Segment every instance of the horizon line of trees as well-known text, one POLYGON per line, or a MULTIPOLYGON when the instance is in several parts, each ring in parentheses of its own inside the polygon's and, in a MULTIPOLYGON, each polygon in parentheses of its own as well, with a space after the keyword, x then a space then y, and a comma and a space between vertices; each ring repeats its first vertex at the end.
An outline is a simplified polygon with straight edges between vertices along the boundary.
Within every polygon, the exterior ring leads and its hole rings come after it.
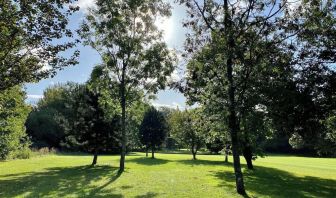
POLYGON ((185 77, 179 82, 172 82, 170 77, 177 65, 177 55, 162 39, 162 32, 155 25, 156 17, 170 17, 172 5, 164 0, 109 0, 97 0, 96 5, 88 13, 76 33, 68 27, 70 16, 80 9, 74 5, 77 0, 25 1, 4 0, 0 3, 0 158, 4 159, 29 156, 29 145, 52 145, 90 152, 94 155, 93 166, 97 161, 98 153, 116 150, 120 153, 119 173, 124 172, 126 152, 137 147, 152 148, 152 154, 163 142, 167 145, 179 144, 190 149, 195 160, 198 151, 205 146, 214 151, 225 147, 225 154, 231 146, 237 193, 246 195, 239 155, 243 155, 249 168, 253 169, 253 159, 262 155, 269 146, 275 150, 292 148, 309 150, 321 156, 334 156, 336 148, 336 27, 336 2, 332 0, 303 0, 298 2, 269 0, 215 1, 179 0, 175 2, 185 6, 188 18, 182 24, 188 29, 183 56, 186 62, 185 77), (25 95, 22 84, 54 76, 58 70, 78 63, 79 52, 74 47, 80 42, 95 49, 101 56, 102 63, 94 69, 88 82, 84 84, 70 83, 49 88, 45 92, 45 96, 34 109, 24 103, 25 95), (147 102, 159 91, 167 87, 175 88, 185 95, 190 106, 196 104, 197 108, 184 110, 154 110, 147 102), (27 136, 25 122, 28 134, 32 134, 32 140, 27 136))

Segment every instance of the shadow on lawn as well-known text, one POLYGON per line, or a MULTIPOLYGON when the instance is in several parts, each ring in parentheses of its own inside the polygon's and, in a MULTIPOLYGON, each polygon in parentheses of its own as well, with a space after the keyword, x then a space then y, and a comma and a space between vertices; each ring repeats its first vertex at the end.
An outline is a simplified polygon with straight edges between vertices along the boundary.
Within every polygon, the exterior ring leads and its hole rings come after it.
POLYGON ((190 159, 192 160, 179 160, 176 162, 182 163, 188 165, 194 166, 195 165, 207 165, 211 166, 216 165, 214 166, 223 165, 231 165, 233 164, 224 162, 224 158, 223 161, 219 161, 207 160, 202 160, 196 159, 198 160, 194 160, 190 159))
POLYGON ((165 164, 169 162, 170 162, 170 160, 160 159, 156 159, 158 158, 153 159, 149 157, 141 157, 139 158, 127 159, 127 162, 132 162, 143 165, 160 165, 165 164))
MULTIPOLYGON (((273 168, 259 166, 255 166, 255 170, 250 170, 244 171, 244 179, 246 187, 247 192, 253 192, 258 197, 262 196, 277 197, 334 197, 336 193, 336 181, 334 180, 308 176, 303 177, 299 177, 292 174, 288 172, 273 168)), ((235 190, 235 177, 233 172, 229 172, 212 172, 214 176, 222 181, 221 186, 231 187, 235 190)))
POLYGON ((110 166, 98 166, 94 167, 86 166, 78 166, 80 167, 52 168, 46 169, 46 172, 33 172, 17 174, 4 175, 5 179, 0 179, 0 197, 11 197, 15 196, 34 197, 43 197, 47 196, 58 197, 64 197, 75 196, 81 197, 85 196, 92 197, 122 197, 122 194, 113 194, 113 189, 104 190, 104 188, 115 181, 120 175, 117 168, 114 168, 110 166), (91 182, 100 180, 104 177, 112 178, 106 183, 98 187, 90 184, 91 182))
MULTIPOLYGON (((335 197, 336 193, 336 180, 326 179, 315 177, 307 176, 303 177, 299 177, 294 175, 289 172, 284 171, 274 168, 265 167, 259 166, 255 166, 255 170, 247 170, 246 165, 243 165, 246 171, 244 171, 244 179, 246 187, 247 192, 252 192, 253 194, 257 194, 257 197, 263 196, 276 197, 335 197)), ((219 179, 221 182, 220 186, 225 186, 230 188, 235 189, 235 176, 233 172, 233 163, 226 163, 223 161, 201 160, 180 160, 181 163, 192 166, 202 165, 209 166, 227 166, 232 167, 232 172, 225 171, 217 172, 211 172, 213 176, 219 179)))

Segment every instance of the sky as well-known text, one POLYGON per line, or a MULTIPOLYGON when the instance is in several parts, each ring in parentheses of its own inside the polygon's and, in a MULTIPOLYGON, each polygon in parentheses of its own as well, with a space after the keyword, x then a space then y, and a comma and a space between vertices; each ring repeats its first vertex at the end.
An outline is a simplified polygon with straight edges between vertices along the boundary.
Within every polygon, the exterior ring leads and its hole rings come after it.
MULTIPOLYGON (((43 96, 43 92, 46 88, 59 83, 73 82, 82 83, 87 81, 94 66, 102 61, 101 60, 99 54, 89 46, 78 45, 76 48, 81 52, 78 65, 64 68, 61 72, 60 70, 55 77, 42 80, 37 83, 29 83, 25 85, 27 96, 27 102, 34 105, 43 96)), ((183 6, 176 4, 171 0, 173 8, 171 18, 159 19, 156 23, 159 28, 164 31, 164 39, 169 48, 173 48, 180 51, 183 50, 183 45, 185 38, 186 30, 182 26, 182 20, 186 17, 185 9, 183 6)), ((184 109, 185 105, 185 97, 180 93, 174 90, 165 89, 159 92, 156 100, 151 102, 155 106, 165 106, 173 108, 179 107, 184 109)), ((82 21, 84 19, 85 13, 90 6, 94 5, 94 0, 78 0, 77 5, 82 9, 70 18, 70 28, 75 30, 82 21)), ((179 68, 171 75, 175 78, 181 78, 183 71, 179 63, 179 68)))

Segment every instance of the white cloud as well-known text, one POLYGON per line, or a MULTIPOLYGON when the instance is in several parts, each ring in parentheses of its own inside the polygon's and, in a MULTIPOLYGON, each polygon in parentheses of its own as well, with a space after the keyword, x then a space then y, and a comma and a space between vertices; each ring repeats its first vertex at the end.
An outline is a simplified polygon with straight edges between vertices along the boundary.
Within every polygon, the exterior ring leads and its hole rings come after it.
POLYGON ((79 7, 82 12, 87 12, 89 8, 91 8, 95 6, 96 2, 96 0, 79 0, 79 1, 74 4, 74 5, 79 7))
POLYGON ((27 95, 27 98, 30 99, 42 99, 43 97, 43 95, 32 95, 31 94, 27 95))
POLYGON ((287 4, 288 10, 290 14, 294 14, 297 10, 302 4, 302 0, 289 0, 291 1, 287 1, 287 4))
POLYGON ((152 105, 157 108, 163 107, 172 108, 172 109, 181 108, 179 109, 183 108, 182 105, 181 105, 176 102, 172 102, 172 104, 164 104, 160 103, 152 102, 152 105))
POLYGON ((174 70, 171 75, 170 77, 169 75, 168 81, 171 82, 177 82, 181 80, 181 76, 180 78, 179 74, 177 70, 174 70))
POLYGON ((182 108, 182 105, 178 104, 180 103, 174 102, 172 104, 176 109, 176 107, 181 108, 182 108))

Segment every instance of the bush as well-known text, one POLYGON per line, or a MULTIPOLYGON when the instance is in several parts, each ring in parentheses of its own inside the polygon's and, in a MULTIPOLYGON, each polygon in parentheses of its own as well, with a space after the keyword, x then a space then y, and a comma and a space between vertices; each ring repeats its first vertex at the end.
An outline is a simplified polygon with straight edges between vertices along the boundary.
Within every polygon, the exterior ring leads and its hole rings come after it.
POLYGON ((54 148, 43 147, 43 148, 33 150, 34 154, 38 156, 40 156, 52 154, 56 154, 57 152, 58 151, 54 148))
POLYGON ((32 153, 31 149, 27 148, 29 147, 25 147, 15 152, 13 158, 22 159, 29 159, 31 157, 32 153))

